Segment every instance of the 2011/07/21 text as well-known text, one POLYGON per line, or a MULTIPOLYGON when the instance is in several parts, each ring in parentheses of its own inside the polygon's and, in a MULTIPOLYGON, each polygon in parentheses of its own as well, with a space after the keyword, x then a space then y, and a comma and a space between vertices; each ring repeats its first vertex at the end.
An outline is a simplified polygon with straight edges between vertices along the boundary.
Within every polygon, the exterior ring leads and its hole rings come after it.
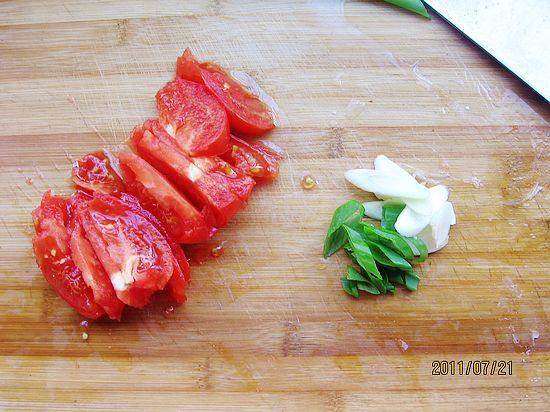
POLYGON ((432 361, 432 375, 440 375, 444 376, 449 375, 485 375, 498 375, 503 376, 508 375, 512 375, 512 361, 496 360, 491 361, 485 360, 452 361, 438 360, 432 361))

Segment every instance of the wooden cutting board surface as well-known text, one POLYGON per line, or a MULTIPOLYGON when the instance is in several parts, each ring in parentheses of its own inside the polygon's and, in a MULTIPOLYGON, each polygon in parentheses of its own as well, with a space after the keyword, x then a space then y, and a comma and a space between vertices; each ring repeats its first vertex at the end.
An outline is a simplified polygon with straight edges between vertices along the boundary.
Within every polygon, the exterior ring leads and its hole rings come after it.
POLYGON ((188 409, 358 410, 368 408, 544 408, 548 403, 549 329, 548 176, 549 108, 512 76, 436 17, 429 21, 376 2, 140 1, 2 1, 0 12, 0 409, 188 409), (103 321, 91 323, 87 342, 81 339, 80 317, 49 288, 36 267, 31 249, 31 212, 46 189, 69 194, 70 161, 100 147, 120 149, 132 127, 155 115, 154 94, 173 75, 175 59, 187 45, 200 57, 251 74, 280 107, 281 127, 268 137, 287 152, 277 183, 256 190, 248 208, 214 239, 212 247, 224 242, 224 255, 194 268, 188 303, 167 316, 161 302, 141 311, 128 311, 121 323, 103 321), (341 289, 339 279, 347 262, 345 255, 323 260, 320 247, 334 207, 351 198, 372 199, 343 181, 346 168, 369 167, 380 152, 450 189, 458 220, 448 246, 420 267, 422 281, 416 294, 400 290, 393 296, 350 298, 341 289), (512 376, 432 376, 432 361, 513 361, 512 376), (308 172, 318 180, 318 188, 304 192, 299 181, 308 172))

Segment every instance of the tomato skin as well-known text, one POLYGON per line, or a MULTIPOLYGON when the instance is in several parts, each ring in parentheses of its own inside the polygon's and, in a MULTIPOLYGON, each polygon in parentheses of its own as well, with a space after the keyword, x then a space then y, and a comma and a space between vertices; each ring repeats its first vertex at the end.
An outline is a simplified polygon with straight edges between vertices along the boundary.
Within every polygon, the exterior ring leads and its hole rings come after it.
POLYGON ((134 129, 131 139, 131 144, 137 154, 162 173, 198 206, 202 208, 203 215, 212 217, 210 224, 216 227, 222 227, 243 207, 243 203, 233 192, 222 186, 208 173, 204 173, 196 166, 191 158, 179 148, 173 138, 166 133, 157 120, 149 120, 142 126, 134 129))
POLYGON ((172 276, 174 269, 174 258, 170 246, 165 238, 148 219, 134 210, 134 206, 128 204, 119 197, 95 192, 92 199, 87 203, 85 207, 77 208, 77 214, 83 225, 86 234, 99 260, 108 274, 113 285, 117 296, 121 301, 131 306, 140 308, 147 304, 152 293, 163 288, 172 276))
POLYGON ((240 83, 235 80, 226 72, 221 67, 211 63, 205 63, 201 65, 201 75, 204 83, 210 92, 214 94, 226 109, 229 122, 232 131, 238 133, 249 136, 259 136, 275 128, 273 117, 268 106, 257 97, 244 88, 240 83))
POLYGON ((197 243, 207 240, 215 233, 215 229, 208 225, 204 217, 179 191, 148 163, 133 153, 121 152, 119 156, 120 165, 122 169, 128 191, 139 199, 143 207, 151 212, 158 218, 175 241, 188 244, 197 243))
POLYGON ((37 263, 47 281, 58 294, 62 298, 81 315, 91 319, 97 319, 106 312, 95 302, 91 288, 85 283, 81 271, 75 264, 71 255, 68 232, 66 226, 68 222, 67 208, 67 200, 59 196, 55 196, 49 191, 44 194, 40 206, 32 212, 36 233, 33 239, 33 247, 37 263))
POLYGON ((94 301, 105 310, 107 314, 111 319, 120 321, 125 304, 118 298, 108 275, 99 261, 90 243, 86 237, 82 223, 78 217, 77 208, 86 207, 91 197, 81 192, 77 192, 71 196, 68 204, 69 218, 68 232, 70 237, 70 245, 72 257, 77 267, 81 270, 84 281, 92 290, 94 301))
POLYGON ((178 57, 176 65, 176 76, 187 80, 202 84, 203 83, 200 70, 200 66, 198 62, 193 55, 190 49, 186 48, 182 56, 178 57))
POLYGON ((164 127, 175 139, 183 150, 191 156, 208 155, 217 155, 227 150, 229 139, 229 124, 226 112, 223 107, 204 85, 178 78, 166 84, 157 94, 156 97, 160 120, 164 127))
POLYGON ((104 150, 100 150, 89 154, 78 160, 73 163, 72 172, 72 179, 75 185, 80 188, 89 191, 99 191, 105 193, 111 193, 124 190, 124 184, 121 178, 112 166, 112 161, 115 160, 112 156, 108 156, 104 150))
POLYGON ((282 157, 280 154, 260 143, 254 143, 245 141, 237 137, 232 135, 231 140, 231 150, 223 154, 221 157, 233 166, 238 171, 252 177, 259 182, 267 182, 272 181, 278 176, 279 170, 279 164, 282 157))

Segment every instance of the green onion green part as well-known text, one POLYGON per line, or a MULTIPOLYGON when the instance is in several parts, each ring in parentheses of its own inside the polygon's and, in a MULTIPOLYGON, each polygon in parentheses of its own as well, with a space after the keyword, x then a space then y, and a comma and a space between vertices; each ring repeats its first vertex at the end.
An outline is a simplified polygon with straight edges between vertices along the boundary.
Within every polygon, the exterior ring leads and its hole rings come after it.
POLYGON ((421 0, 383 0, 387 3, 389 3, 407 10, 418 14, 429 19, 430 17, 429 13, 427 12, 426 8, 421 0))
POLYGON ((395 231, 395 222, 405 205, 393 204, 384 205, 383 209, 381 227, 377 227, 364 220, 364 205, 352 199, 336 209, 325 239, 323 253, 326 258, 343 248, 357 267, 348 264, 345 276, 341 278, 342 287, 346 293, 356 298, 360 296, 360 291, 376 295, 396 292, 396 285, 401 285, 411 291, 416 291, 420 279, 411 264, 424 261, 429 253, 427 247, 420 239, 403 237, 395 231))

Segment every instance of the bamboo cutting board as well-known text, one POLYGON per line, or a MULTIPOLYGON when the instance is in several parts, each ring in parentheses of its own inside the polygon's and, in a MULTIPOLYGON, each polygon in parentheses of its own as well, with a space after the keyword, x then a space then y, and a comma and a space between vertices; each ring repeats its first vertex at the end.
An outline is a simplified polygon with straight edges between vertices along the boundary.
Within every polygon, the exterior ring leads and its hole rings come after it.
POLYGON ((0 8, 0 409, 189 409, 358 410, 370 408, 543 408, 548 400, 549 338, 548 178, 549 108, 514 78, 437 18, 428 21, 377 2, 140 1, 3 1, 0 8), (251 74, 280 107, 282 126, 268 137, 287 152, 277 183, 256 190, 247 209, 213 240, 213 246, 224 242, 224 255, 195 267, 188 302, 168 316, 161 302, 141 311, 128 311, 121 323, 102 321, 90 324, 88 341, 81 339, 80 317, 55 295, 38 272, 31 250, 31 212, 46 189, 69 194, 70 161, 97 148, 121 149, 132 127, 155 115, 154 94, 173 75, 175 59, 187 45, 200 57, 251 74), (321 255, 322 242, 334 208, 350 198, 371 199, 344 182, 343 172, 350 167, 370 167, 375 156, 382 153, 429 179, 449 185, 458 220, 448 246, 420 267, 421 283, 417 293, 400 290, 393 296, 350 298, 341 289, 339 280, 348 259, 340 254, 325 262, 321 255), (432 376, 432 361, 512 361, 512 376, 432 376), (308 172, 320 183, 313 191, 303 191, 299 181, 308 172))

